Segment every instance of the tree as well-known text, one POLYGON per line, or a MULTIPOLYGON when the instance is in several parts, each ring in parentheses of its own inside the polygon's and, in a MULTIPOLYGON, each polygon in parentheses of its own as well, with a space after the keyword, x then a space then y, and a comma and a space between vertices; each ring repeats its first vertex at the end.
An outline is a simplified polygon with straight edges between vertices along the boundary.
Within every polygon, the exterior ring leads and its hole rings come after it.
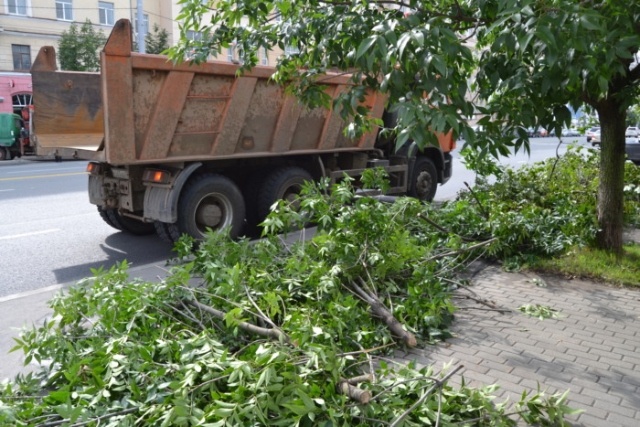
POLYGON ((155 54, 159 54, 169 48, 168 37, 169 37, 168 33, 164 28, 160 28, 157 24, 154 24, 152 32, 147 32, 145 37, 145 41, 146 53, 155 54))
POLYGON ((397 111, 397 145, 413 140, 420 146, 436 142, 430 130, 452 132, 468 141, 466 147, 483 155, 507 155, 511 148, 529 150, 526 127, 542 127, 558 131, 571 122, 570 109, 588 105, 598 113, 602 130, 602 142, 597 214, 600 227, 598 246, 620 254, 622 249, 623 205, 623 166, 625 159, 625 130, 626 110, 637 98, 640 73, 636 61, 640 38, 640 3, 616 0, 606 2, 567 0, 520 0, 340 1, 296 0, 218 1, 214 11, 198 0, 183 0, 181 44, 173 49, 173 57, 178 60, 195 49, 194 60, 202 60, 236 42, 244 68, 255 66, 259 48, 294 47, 296 53, 281 57, 274 78, 310 105, 329 105, 330 99, 322 90, 320 75, 329 70, 352 71, 352 86, 334 101, 333 107, 353 117, 349 132, 361 132, 382 123, 366 119, 366 109, 357 106, 365 89, 381 90, 389 95, 389 105, 397 111), (474 132, 466 122, 479 113, 482 132, 474 132), (206 36, 199 42, 186 39, 186 30, 197 30, 206 36))
POLYGON ((58 57, 60 64, 62 70, 79 71, 98 71, 100 67, 99 51, 106 42, 106 38, 102 32, 94 29, 91 21, 87 19, 78 30, 77 23, 72 23, 67 31, 63 32, 59 42, 58 57))

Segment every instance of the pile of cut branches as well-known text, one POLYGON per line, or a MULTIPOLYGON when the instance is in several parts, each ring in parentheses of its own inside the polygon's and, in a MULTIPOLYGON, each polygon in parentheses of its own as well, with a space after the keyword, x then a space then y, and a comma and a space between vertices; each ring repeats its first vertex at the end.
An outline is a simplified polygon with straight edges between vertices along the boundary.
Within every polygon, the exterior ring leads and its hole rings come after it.
MULTIPOLYGON (((307 426, 516 425, 503 406, 492 402, 493 387, 474 389, 464 384, 456 389, 446 381, 463 367, 449 367, 441 372, 396 361, 390 355, 397 347, 422 345, 445 337, 453 316, 451 289, 455 272, 490 242, 468 242, 437 229, 426 219, 430 209, 409 198, 386 205, 370 197, 359 197, 347 180, 326 194, 328 184, 310 185, 294 210, 282 202, 265 222, 265 238, 257 242, 231 241, 220 233, 197 245, 185 236, 176 246, 180 259, 166 280, 156 283, 134 281, 128 278, 126 262, 102 272, 51 301, 55 316, 40 327, 25 331, 17 342, 28 362, 39 361, 41 369, 3 385, 0 391, 0 425, 79 426, 191 426, 256 425, 307 426), (282 233, 308 223, 318 224, 314 237, 286 243, 282 233)), ((517 411, 527 423, 546 421, 561 424, 569 409, 564 406, 564 395, 546 397, 540 393, 522 398, 517 411)), ((362 180, 374 184, 380 177, 374 173, 362 180)))

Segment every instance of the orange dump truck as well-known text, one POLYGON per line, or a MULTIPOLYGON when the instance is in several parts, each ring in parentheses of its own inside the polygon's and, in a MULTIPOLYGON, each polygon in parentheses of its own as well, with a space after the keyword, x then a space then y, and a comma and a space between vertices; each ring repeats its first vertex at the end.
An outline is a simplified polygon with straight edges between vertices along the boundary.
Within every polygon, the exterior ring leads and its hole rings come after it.
MULTIPOLYGON (((395 153, 395 141, 383 141, 374 131, 357 139, 349 139, 342 133, 345 123, 336 112, 320 108, 308 109, 269 80, 274 68, 258 66, 238 77, 236 64, 214 61, 198 65, 187 64, 175 65, 164 56, 131 52, 132 40, 129 20, 121 20, 116 23, 101 56, 101 73, 57 71, 54 48, 48 46, 41 49, 32 67, 34 111, 32 141, 38 154, 52 154, 89 160, 89 198, 106 222, 117 229, 137 234, 157 232, 164 240, 175 241, 183 232, 201 239, 207 230, 229 229, 232 236, 238 236, 262 220, 276 200, 295 196, 304 181, 326 177, 339 180, 345 173, 356 177, 369 167, 384 167, 391 176, 390 194, 407 194, 425 200, 433 199, 438 183, 445 183, 451 175, 451 151, 456 144, 451 137, 440 136, 440 146, 419 150, 412 144, 395 153)), ((379 93, 370 93, 365 102, 373 117, 384 117, 385 98, 379 93)), ((323 80, 330 94, 338 95, 349 83, 345 76, 329 75, 323 80)))

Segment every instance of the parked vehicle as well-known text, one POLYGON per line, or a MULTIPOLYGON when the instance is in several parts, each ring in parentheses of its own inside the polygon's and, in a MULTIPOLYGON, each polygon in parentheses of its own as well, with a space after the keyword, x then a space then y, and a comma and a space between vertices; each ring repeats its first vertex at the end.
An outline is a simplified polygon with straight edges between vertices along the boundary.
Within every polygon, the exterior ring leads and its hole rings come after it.
MULTIPOLYGON (((412 142, 395 151, 395 141, 372 132, 357 139, 349 139, 342 133, 345 123, 337 112, 305 107, 270 80, 275 68, 259 66, 238 76, 239 65, 214 60, 200 65, 187 64, 175 65, 164 56, 132 53, 131 27, 128 20, 120 20, 115 25, 101 55, 101 73, 57 72, 55 50, 49 46, 41 49, 32 67, 35 112, 32 118, 35 148, 59 156, 72 156, 89 160, 89 201, 97 206, 101 217, 112 227, 136 234, 156 232, 165 240, 174 241, 183 233, 202 239, 208 230, 226 230, 234 237, 253 227, 267 215, 273 203, 280 199, 293 200, 304 181, 327 177, 334 181, 342 180, 346 174, 357 179, 367 168, 382 167, 389 173, 391 184, 388 194, 407 194, 422 200, 433 200, 438 184, 445 184, 451 176, 454 141, 451 135, 438 135, 439 145, 420 149, 412 142)), ((367 94, 364 104, 375 118, 381 118, 389 125, 394 124, 394 115, 384 112, 386 96, 372 92, 367 94)), ((335 74, 322 78, 328 93, 337 96, 349 82, 347 76, 335 74)))
POLYGON ((561 135, 564 137, 576 137, 580 136, 580 134, 577 129, 573 128, 565 128, 564 130, 563 128, 561 135))
MULTIPOLYGON (((625 147, 627 158, 635 164, 640 166, 640 143, 626 143, 625 147)), ((601 147, 601 134, 599 130, 593 137, 591 141, 593 147, 601 147)))
POLYGON ((15 157, 21 155, 21 136, 24 136, 25 125, 23 120, 19 115, 11 113, 0 113, 0 161, 5 160, 10 160, 15 157))
POLYGON ((627 128, 625 132, 625 136, 628 138, 637 138, 640 134, 638 127, 632 126, 631 126, 627 128))
POLYGON ((599 133, 600 131, 600 127, 591 127, 586 133, 586 140, 587 142, 591 142, 593 137, 595 133, 599 133))

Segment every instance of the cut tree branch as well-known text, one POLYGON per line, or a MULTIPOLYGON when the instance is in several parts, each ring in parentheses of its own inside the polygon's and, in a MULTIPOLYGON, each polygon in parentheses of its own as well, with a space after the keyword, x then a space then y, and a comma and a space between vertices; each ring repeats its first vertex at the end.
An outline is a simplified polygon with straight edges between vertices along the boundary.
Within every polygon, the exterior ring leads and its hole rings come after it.
POLYGON ((354 292, 363 300, 370 305, 373 314, 384 322, 392 333, 394 335, 399 338, 409 347, 414 347, 417 345, 417 341, 415 337, 412 333, 405 330, 403 326, 384 305, 378 298, 368 293, 355 283, 351 281, 350 285, 354 292))
MULTIPOLYGON (((241 329, 247 332, 285 342, 290 342, 289 337, 281 330, 277 328, 264 328, 242 321, 237 323, 237 326, 241 329)), ((224 320, 225 318, 225 313, 221 311, 196 301, 190 300, 185 300, 186 304, 191 305, 219 319, 224 320)))
POLYGON ((337 390, 339 393, 347 396, 351 399, 361 404, 368 404, 371 399, 371 394, 368 390, 364 390, 357 387, 349 383, 349 380, 345 379, 341 379, 341 380, 338 384, 337 390))
POLYGON ((456 251, 451 251, 434 255, 426 260, 427 262, 436 260, 448 257, 453 256, 472 251, 481 247, 485 246, 498 240, 499 239, 494 237, 488 240, 469 246, 460 249, 456 251))
POLYGON ((399 425, 408 415, 425 401, 429 396, 434 391, 439 388, 443 385, 456 373, 463 368, 463 365, 460 365, 440 380, 434 380, 435 382, 424 394, 421 398, 416 401, 413 405, 391 423, 389 427, 395 427, 399 425))

